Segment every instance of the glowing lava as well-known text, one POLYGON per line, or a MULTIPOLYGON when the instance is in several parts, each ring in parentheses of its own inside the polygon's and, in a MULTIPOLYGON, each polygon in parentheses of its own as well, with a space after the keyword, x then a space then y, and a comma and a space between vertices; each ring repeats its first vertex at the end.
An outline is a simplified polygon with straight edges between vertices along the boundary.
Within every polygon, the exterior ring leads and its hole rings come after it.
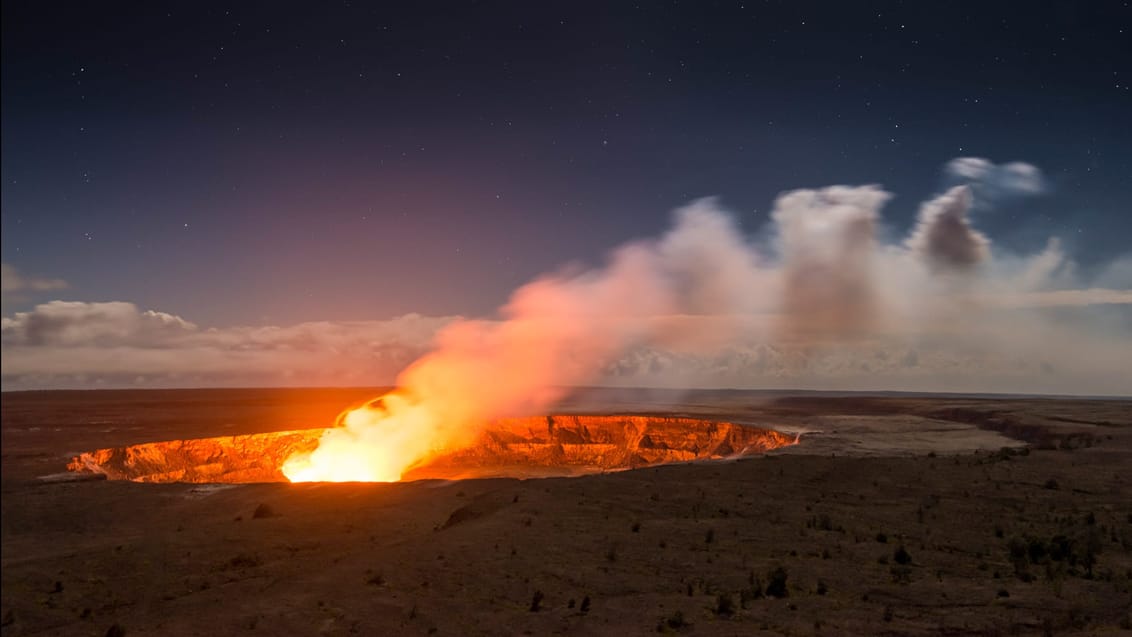
POLYGON ((339 416, 337 427, 324 431, 316 450, 296 452, 282 464, 281 471, 292 482, 322 481, 327 482, 397 482, 409 467, 422 461, 435 453, 434 442, 437 431, 432 414, 422 405, 412 403, 403 396, 395 393, 386 395, 359 408, 348 410, 339 416))

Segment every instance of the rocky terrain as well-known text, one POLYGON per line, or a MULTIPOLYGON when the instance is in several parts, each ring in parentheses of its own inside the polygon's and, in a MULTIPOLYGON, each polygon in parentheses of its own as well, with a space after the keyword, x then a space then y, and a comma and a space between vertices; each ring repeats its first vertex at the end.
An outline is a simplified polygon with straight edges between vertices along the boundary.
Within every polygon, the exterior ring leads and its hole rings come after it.
POLYGON ((591 413, 657 413, 770 428, 802 437, 800 444, 737 460, 683 463, 569 478, 426 480, 389 484, 215 484, 56 481, 79 452, 161 440, 235 436, 316 426, 376 390, 202 390, 177 392, 42 392, 3 395, 2 635, 512 635, 516 634, 889 635, 1122 634, 1132 630, 1132 407, 1129 401, 1014 398, 780 395, 755 392, 588 393, 562 407, 591 413))

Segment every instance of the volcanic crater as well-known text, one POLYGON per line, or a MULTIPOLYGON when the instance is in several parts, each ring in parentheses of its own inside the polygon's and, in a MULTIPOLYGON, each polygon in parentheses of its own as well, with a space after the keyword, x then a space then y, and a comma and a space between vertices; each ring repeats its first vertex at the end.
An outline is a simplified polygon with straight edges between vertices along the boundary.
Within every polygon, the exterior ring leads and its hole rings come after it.
MULTIPOLYGON (((407 471, 401 480, 561 476, 623 470, 663 464, 751 455, 798 443, 797 437, 773 430, 722 421, 676 416, 646 415, 553 415, 495 420, 469 445, 437 455, 407 471)), ((68 471, 111 479, 145 482, 230 483, 287 482, 280 467, 293 454, 315 450, 325 429, 319 428, 219 437, 151 442, 85 452, 70 459, 68 471)))

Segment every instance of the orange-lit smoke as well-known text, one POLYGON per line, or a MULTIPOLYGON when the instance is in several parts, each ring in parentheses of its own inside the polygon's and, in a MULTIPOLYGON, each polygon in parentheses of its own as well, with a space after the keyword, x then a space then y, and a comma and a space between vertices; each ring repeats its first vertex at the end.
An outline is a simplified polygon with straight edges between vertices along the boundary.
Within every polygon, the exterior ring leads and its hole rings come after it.
MULTIPOLYGON (((628 244, 616 251, 605 269, 545 277, 518 288, 502 311, 503 321, 457 321, 439 332, 434 350, 411 365, 397 379, 398 390, 369 405, 343 414, 338 427, 326 430, 316 451, 291 456, 282 469, 291 481, 396 481, 408 470, 441 452, 469 444, 482 425, 496 418, 540 413, 562 397, 565 386, 582 384, 597 377, 604 366, 638 344, 661 343, 674 346, 704 340, 705 335, 656 323, 654 317, 708 311, 727 314, 739 311, 747 301, 733 291, 750 288, 744 279, 754 272, 751 248, 742 240, 729 217, 704 201, 677 212, 676 226, 658 242, 628 244)), ((708 336, 725 340, 724 329, 708 336)))
MULTIPOLYGON (((770 261, 762 260, 727 215, 707 199, 677 211, 673 229, 656 241, 631 243, 614 252, 605 268, 547 276, 519 288, 500 312, 501 320, 452 322, 438 333, 432 352, 415 361, 397 379, 398 391, 365 407, 344 414, 338 426, 326 431, 317 450, 292 456, 282 470, 293 481, 393 481, 436 454, 471 444, 483 425, 497 418, 543 414, 571 386, 584 385, 625 364, 626 357, 650 348, 707 356, 742 337, 772 342, 765 358, 774 366, 798 377, 845 369, 868 372, 895 359, 904 368, 920 369, 919 355, 889 356, 880 345, 892 341, 914 355, 920 345, 941 352, 932 369, 966 371, 952 364, 958 353, 977 351, 994 362, 1021 360, 1038 348, 1045 353, 1057 344, 1056 331, 1040 316, 1001 315, 981 300, 1049 289, 1055 273, 1068 263, 1056 244, 1011 268, 1009 261, 996 262, 989 239, 974 229, 968 215, 973 200, 968 186, 955 187, 926 202, 909 237, 900 244, 885 244, 879 238, 880 210, 891 195, 876 186, 838 187, 782 193, 771 214, 770 261), (809 367, 820 347, 836 355, 823 367, 809 367)), ((1060 364, 1121 358, 1108 339, 1071 334, 1069 356, 1056 357, 1060 364)))

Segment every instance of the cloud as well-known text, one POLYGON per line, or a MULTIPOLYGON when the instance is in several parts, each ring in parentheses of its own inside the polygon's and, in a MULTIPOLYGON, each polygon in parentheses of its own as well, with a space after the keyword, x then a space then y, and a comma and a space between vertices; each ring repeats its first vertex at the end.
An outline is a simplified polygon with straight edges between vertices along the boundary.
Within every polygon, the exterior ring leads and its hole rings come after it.
POLYGON ((27 292, 39 292, 66 289, 68 286, 67 282, 61 279, 52 279, 26 276, 20 273, 13 265, 3 262, 0 266, 0 291, 5 297, 27 292))
POLYGON ((1125 288, 1132 288, 1132 255, 1125 255, 1107 264, 1098 275, 1096 283, 1101 286, 1125 288))
POLYGON ((945 165, 944 173, 953 184, 968 185, 972 190, 977 202, 986 207, 1007 199, 1023 196, 1032 196, 1044 193, 1047 189, 1047 184, 1042 172, 1038 167, 1028 163, 1018 161, 997 165, 987 159, 974 157, 961 157, 952 160, 945 165))
POLYGON ((1132 290, 1124 289, 1088 288, 1086 289, 1072 289, 1054 290, 1039 292, 1025 292, 1014 294, 1008 294, 986 301, 996 303, 1003 307, 1023 307, 1036 308, 1040 307, 1055 308, 1099 306, 1108 305, 1132 305, 1132 290))
POLYGON ((771 215, 781 263, 782 329, 794 335, 817 331, 827 333, 856 333, 871 323, 875 309, 874 269, 876 250, 876 228, 881 208, 892 195, 875 186, 834 186, 817 190, 804 189, 784 193, 777 198, 771 215))
POLYGON ((261 326, 204 329, 175 315, 145 310, 124 302, 91 303, 52 301, 2 319, 2 375, 4 390, 27 388, 116 386, 168 387, 175 386, 353 385, 358 386, 388 384, 400 370, 427 351, 435 332, 454 317, 428 317, 412 314, 384 321, 334 322, 312 322, 289 326, 261 326))
MULTIPOLYGON (((1132 360, 1132 257, 1123 256, 1085 278, 1056 239, 1032 254, 1015 254, 998 247, 970 221, 971 186, 956 186, 922 204, 917 223, 907 237, 885 243, 881 231, 883 207, 892 195, 876 185, 796 190, 780 194, 758 242, 743 234, 730 214, 709 198, 675 211, 672 228, 660 237, 635 241, 614 250, 604 264, 587 270, 576 268, 541 277, 517 289, 495 317, 481 320, 410 315, 384 321, 314 322, 290 326, 201 327, 184 318, 123 303, 50 302, 3 319, 3 389, 71 386, 312 385, 383 385, 392 381, 461 411, 444 423, 549 408, 569 385, 589 384, 1040 393, 1132 394, 1126 360, 1132 360)), ((981 164, 966 162, 969 173, 981 164)))
POLYGON ((142 347, 171 347, 178 338, 194 333, 196 326, 176 316, 160 312, 149 311, 141 312, 131 303, 117 302, 94 303, 53 301, 37 306, 32 312, 20 312, 9 318, 2 318, 2 343, 7 345, 52 346, 93 346, 102 347, 127 344, 142 347))

